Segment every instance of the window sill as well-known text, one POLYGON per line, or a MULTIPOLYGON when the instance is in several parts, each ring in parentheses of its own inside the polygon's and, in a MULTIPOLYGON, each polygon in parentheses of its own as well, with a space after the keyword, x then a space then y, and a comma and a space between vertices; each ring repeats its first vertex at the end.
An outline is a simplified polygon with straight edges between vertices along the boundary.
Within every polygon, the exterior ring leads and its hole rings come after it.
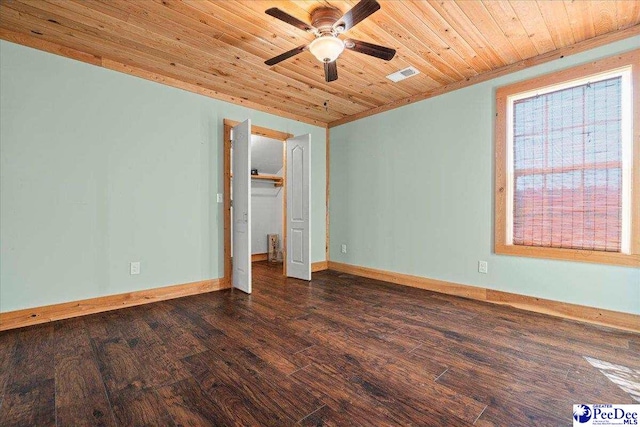
POLYGON ((549 259, 569 261, 595 263, 640 268, 640 254, 626 254, 611 252, 594 251, 574 249, 569 249, 538 247, 529 246, 511 245, 496 244, 494 249, 496 254, 549 259))

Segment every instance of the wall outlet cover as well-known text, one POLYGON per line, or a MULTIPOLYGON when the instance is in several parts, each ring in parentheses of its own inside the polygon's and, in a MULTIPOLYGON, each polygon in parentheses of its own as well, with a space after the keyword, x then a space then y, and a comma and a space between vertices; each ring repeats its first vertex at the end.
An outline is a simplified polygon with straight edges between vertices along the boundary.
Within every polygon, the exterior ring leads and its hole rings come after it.
POLYGON ((223 203, 223 194, 221 193, 217 193, 217 203, 223 203))
POLYGON ((478 272, 480 273, 487 274, 488 272, 488 262, 484 261, 479 261, 478 264, 478 272))
POLYGON ((140 262, 131 262, 130 265, 130 274, 132 275, 136 275, 140 274, 140 262))
POLYGON ((342 244, 341 247, 341 252, 343 253, 347 253, 347 246, 346 244, 342 244))

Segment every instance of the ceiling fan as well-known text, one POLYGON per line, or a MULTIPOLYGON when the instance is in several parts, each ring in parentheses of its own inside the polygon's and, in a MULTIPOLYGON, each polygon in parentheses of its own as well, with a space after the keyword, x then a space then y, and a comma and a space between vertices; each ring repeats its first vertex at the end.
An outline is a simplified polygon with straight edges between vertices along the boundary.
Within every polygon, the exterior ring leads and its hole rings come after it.
POLYGON ((310 25, 277 8, 269 8, 265 13, 300 29, 314 34, 316 38, 310 43, 292 49, 266 61, 265 64, 271 66, 296 55, 308 50, 320 61, 324 63, 325 79, 328 83, 338 79, 336 60, 345 49, 351 50, 385 60, 391 60, 397 52, 393 49, 362 41, 351 39, 343 40, 337 37, 356 25, 380 9, 380 4, 375 0, 362 0, 350 10, 343 15, 339 9, 324 6, 314 9, 310 15, 312 24, 310 25))

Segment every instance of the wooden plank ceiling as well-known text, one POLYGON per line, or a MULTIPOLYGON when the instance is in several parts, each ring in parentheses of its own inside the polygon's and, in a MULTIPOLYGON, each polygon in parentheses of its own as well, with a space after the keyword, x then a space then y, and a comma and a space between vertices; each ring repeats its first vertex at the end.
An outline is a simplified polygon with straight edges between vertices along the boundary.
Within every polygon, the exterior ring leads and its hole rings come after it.
POLYGON ((603 35, 626 29, 624 36, 640 33, 640 0, 568 1, 531 0, 475 1, 430 0, 426 1, 380 1, 382 9, 346 33, 349 37, 392 47, 397 50, 397 56, 388 62, 346 50, 338 60, 339 80, 325 84, 322 65, 308 51, 270 68, 264 64, 265 60, 312 40, 313 36, 265 14, 266 8, 277 7, 308 23, 309 13, 316 7, 329 4, 345 12, 358 2, 351 0, 305 1, 151 0, 0 0, 0 37, 6 39, 231 101, 316 124, 340 123, 392 105, 401 105, 431 92, 435 93, 495 70, 603 35), (394 84, 384 76, 410 65, 419 69, 422 74, 394 84))

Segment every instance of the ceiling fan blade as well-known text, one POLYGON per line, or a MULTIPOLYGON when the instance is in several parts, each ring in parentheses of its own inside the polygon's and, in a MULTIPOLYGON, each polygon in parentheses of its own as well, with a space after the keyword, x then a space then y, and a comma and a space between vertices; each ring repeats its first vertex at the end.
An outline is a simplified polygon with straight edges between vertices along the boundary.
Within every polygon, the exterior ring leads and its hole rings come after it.
POLYGON ((315 30, 314 27, 298 19, 279 9, 274 7, 266 10, 265 13, 280 20, 289 24, 304 31, 311 32, 315 30))
POLYGON ((266 65, 271 66, 276 64, 289 58, 301 53, 307 49, 307 45, 302 45, 291 50, 283 53, 264 62, 266 65))
POLYGON ((343 32, 348 30, 380 9, 380 4, 375 0, 362 0, 342 16, 333 26, 332 28, 343 27, 343 32))
POLYGON ((386 47, 362 41, 351 39, 346 39, 345 42, 345 48, 364 54, 368 55, 388 61, 392 59, 395 56, 396 50, 386 47))
POLYGON ((326 82, 329 82, 334 81, 338 79, 337 60, 333 60, 335 61, 324 63, 325 78, 326 82))

